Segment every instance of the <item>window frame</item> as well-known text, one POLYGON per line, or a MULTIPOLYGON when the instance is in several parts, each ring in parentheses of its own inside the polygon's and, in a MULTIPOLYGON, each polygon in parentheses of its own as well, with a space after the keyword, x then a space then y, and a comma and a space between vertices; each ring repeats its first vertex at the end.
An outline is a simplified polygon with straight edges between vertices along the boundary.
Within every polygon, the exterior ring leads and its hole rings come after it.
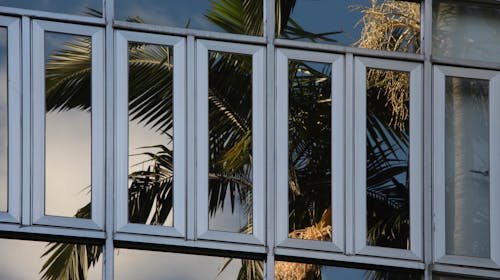
POLYGON ((196 41, 196 105, 196 129, 197 134, 196 145, 196 196, 197 205, 196 209, 197 217, 196 238, 239 243, 260 244, 265 244, 265 216, 266 198, 265 193, 266 177, 265 145, 266 141, 265 134, 266 123, 265 112, 265 48, 260 46, 204 40, 196 41), (252 55, 252 174, 253 179, 252 192, 252 208, 253 234, 247 234, 209 230, 208 219, 209 215, 208 210, 208 156, 209 152, 208 147, 209 128, 208 119, 208 80, 208 55, 208 51, 217 51, 248 55, 252 55))
POLYGON ((278 246, 339 252, 344 252, 345 236, 345 213, 344 209, 345 185, 345 115, 344 56, 336 54, 278 48, 276 52, 276 176, 276 242, 278 246), (332 99, 331 112, 331 166, 332 170, 331 183, 331 199, 332 215, 331 219, 332 231, 332 241, 305 240, 288 238, 288 220, 289 211, 288 204, 288 195, 289 191, 288 180, 288 121, 289 87, 288 68, 289 60, 296 60, 321 63, 331 65, 331 77, 332 81, 331 92, 332 99))
POLYGON ((500 72, 498 71, 435 65, 433 69, 433 75, 434 83, 433 87, 434 99, 433 112, 434 116, 433 141, 434 150, 433 157, 434 166, 433 191, 434 243, 433 241, 434 260, 438 263, 491 268, 500 269, 500 240, 494 237, 500 235, 500 190, 499 186, 500 154, 500 132, 500 114, 497 109, 500 108, 500 99, 497 93, 500 91, 500 72), (489 80, 489 138, 490 184, 489 188, 490 194, 490 259, 486 258, 452 255, 446 254, 445 219, 445 202, 446 198, 445 189, 445 121, 445 80, 447 76, 476 79, 489 80))
POLYGON ((354 235, 355 254, 414 260, 419 261, 423 258, 423 171, 423 83, 422 74, 423 68, 421 63, 362 57, 355 57, 354 73, 358 77, 354 82, 354 160, 355 164, 354 179, 354 235), (409 131, 409 148, 410 200, 410 250, 377 246, 370 246, 366 244, 367 233, 366 178, 366 117, 367 113, 366 80, 367 68, 407 72, 410 77, 409 91, 410 96, 409 131))
POLYGON ((186 43, 184 38, 171 36, 117 30, 115 33, 116 63, 115 84, 115 132, 116 138, 115 142, 116 204, 116 231, 124 232, 181 237, 185 236, 186 179, 186 168, 185 164, 186 152, 186 86, 185 75, 186 43), (173 136, 174 150, 173 163, 174 167, 173 200, 173 226, 156 226, 130 223, 128 219, 128 167, 129 150, 128 141, 129 137, 128 130, 129 125, 128 104, 129 69, 128 62, 128 42, 135 42, 171 46, 173 50, 173 98, 172 108, 174 113, 173 136))
POLYGON ((59 23, 40 20, 32 20, 32 45, 37 47, 32 49, 32 145, 33 149, 32 168, 32 214, 33 224, 60 226, 99 230, 103 230, 104 222, 105 155, 104 151, 105 143, 105 125, 104 110, 105 98, 104 89, 105 85, 104 72, 104 33, 103 28, 65 23, 59 23), (91 37, 91 66, 92 70, 91 77, 92 82, 91 91, 91 177, 92 182, 91 199, 91 219, 81 219, 70 217, 53 216, 45 215, 45 91, 45 60, 44 56, 45 32, 54 32, 75 35, 81 35, 91 37))
POLYGON ((8 119, 7 124, 8 138, 7 167, 7 212, 0 212, 0 222, 20 223, 21 217, 21 149, 21 77, 20 42, 20 20, 15 18, 0 16, 0 27, 6 28, 7 32, 7 93, 7 109, 8 119))

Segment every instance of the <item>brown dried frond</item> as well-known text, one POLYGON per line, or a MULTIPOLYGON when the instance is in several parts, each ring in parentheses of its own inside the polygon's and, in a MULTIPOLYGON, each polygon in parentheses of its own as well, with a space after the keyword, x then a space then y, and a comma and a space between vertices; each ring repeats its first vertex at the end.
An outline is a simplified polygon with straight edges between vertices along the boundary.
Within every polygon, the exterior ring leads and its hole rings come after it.
MULTIPOLYGON (((378 4, 376 0, 371 0, 371 7, 357 6, 353 8, 361 10, 363 16, 359 24, 363 24, 363 26, 360 38, 356 45, 363 48, 388 51, 411 52, 420 52, 420 4, 402 1, 387 0, 378 4)), ((408 99, 409 101, 409 77, 408 73, 392 71, 376 70, 371 69, 368 73, 368 86, 376 86, 378 89, 378 97, 384 100, 387 108, 391 111, 391 118, 390 125, 397 129, 404 130, 406 122, 409 116, 408 99)))

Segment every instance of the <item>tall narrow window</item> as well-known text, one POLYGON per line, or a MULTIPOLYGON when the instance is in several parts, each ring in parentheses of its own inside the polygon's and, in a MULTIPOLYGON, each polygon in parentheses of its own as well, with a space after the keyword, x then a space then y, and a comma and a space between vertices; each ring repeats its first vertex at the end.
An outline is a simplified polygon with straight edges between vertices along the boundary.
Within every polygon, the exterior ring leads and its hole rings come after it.
POLYGON ((434 142, 435 148, 435 177, 434 202, 436 231, 435 236, 435 246, 436 258, 439 262, 494 267, 500 267, 500 254, 497 238, 500 228, 498 220, 499 206, 497 202, 500 194, 496 186, 498 178, 496 174, 499 167, 498 150, 498 137, 500 130, 496 109, 500 102, 497 93, 500 86, 500 76, 499 72, 439 66, 434 69, 435 106, 434 110, 435 120, 434 142))
POLYGON ((116 88, 117 94, 116 127, 119 141, 117 145, 117 206, 118 230, 123 231, 180 236, 184 234, 185 206, 184 162, 185 158, 185 83, 184 78, 185 42, 183 38, 121 31, 116 33, 117 79, 116 88))
POLYGON ((41 47, 34 50, 33 57, 35 71, 34 76, 34 145, 35 161, 34 170, 35 186, 34 190, 35 202, 35 221, 42 223, 54 223, 63 222, 65 218, 78 218, 83 227, 98 227, 103 220, 103 171, 104 157, 103 153, 104 125, 103 58, 102 31, 94 28, 38 21, 34 23, 33 44, 41 47))
POLYGON ((200 223, 197 232, 209 238, 240 238, 249 242, 262 242, 263 238, 264 190, 263 117, 264 108, 263 97, 264 80, 263 75, 263 48, 232 44, 226 44, 203 41, 198 42, 198 134, 198 152, 199 156, 198 165, 198 212, 200 223))
POLYGON ((364 58, 355 59, 356 73, 358 77, 355 90, 355 107, 357 111, 355 115, 355 194, 356 200, 355 211, 356 231, 355 236, 356 252, 365 254, 413 259, 420 259, 422 255, 422 165, 422 120, 421 65, 417 64, 364 58))
POLYGON ((277 220, 278 240, 282 246, 300 247, 339 251, 343 250, 344 229, 343 206, 344 187, 343 183, 344 163, 344 103, 343 80, 343 57, 334 55, 320 53, 280 49, 277 53, 277 107, 277 148, 278 216, 277 220))

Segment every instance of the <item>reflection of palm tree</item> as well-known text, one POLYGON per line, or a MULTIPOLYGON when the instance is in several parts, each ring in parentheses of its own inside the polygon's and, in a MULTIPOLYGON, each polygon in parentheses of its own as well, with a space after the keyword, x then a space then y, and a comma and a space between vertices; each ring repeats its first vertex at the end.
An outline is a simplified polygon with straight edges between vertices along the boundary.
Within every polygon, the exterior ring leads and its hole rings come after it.
MULTIPOLYGON (((214 124, 209 130, 210 174, 209 211, 211 215, 223 207, 226 193, 230 194, 233 209, 235 196, 243 206, 251 195, 251 177, 248 168, 251 164, 251 99, 245 100, 233 92, 251 92, 242 81, 248 80, 248 75, 251 64, 244 56, 213 52, 210 58, 210 77, 209 102, 210 109, 209 123, 214 124)), ((132 118, 166 133, 172 128, 173 117, 171 109, 172 93, 171 82, 172 70, 167 49, 159 46, 147 49, 143 48, 138 44, 131 52, 130 60, 129 111, 132 118)), ((129 190, 129 221, 137 223, 163 224, 172 209, 172 150, 166 146, 155 146, 158 152, 145 154, 151 159, 148 169, 130 174, 131 184, 129 190), (152 212, 154 217, 148 220, 152 212)), ((68 110, 74 108, 89 109, 90 105, 79 100, 79 92, 90 85, 90 54, 76 42, 68 45, 49 60, 46 79, 53 79, 58 86, 47 88, 47 110, 68 110)), ((307 143, 299 139, 310 138, 311 133, 317 135, 320 142, 329 131, 323 130, 330 123, 326 119, 322 125, 306 125, 297 119, 293 126, 297 128, 297 141, 291 145, 297 160, 294 164, 290 164, 291 184, 296 186, 298 190, 305 187, 304 183, 317 181, 315 170, 330 170, 329 160, 322 159, 321 155, 329 155, 330 146, 324 143, 307 143), (313 164, 303 165, 308 154, 313 164)), ((98 260, 101 247, 80 245, 54 244, 43 256, 51 254, 42 269, 44 279, 58 279, 65 275, 72 279, 79 279, 86 274, 87 268, 98 260)), ((212 1, 212 8, 207 14, 208 20, 229 32, 256 35, 262 34, 262 7, 253 0, 212 1)), ((315 202, 306 209, 295 209, 291 234, 301 238, 306 234, 315 234, 311 229, 317 229, 323 237, 331 233, 329 213, 330 197, 322 195, 329 185, 320 183, 307 186, 313 190, 314 197, 297 192, 290 200, 291 205, 307 205, 307 203, 294 203, 294 201, 315 202)), ((370 185, 377 186, 369 200, 374 201, 376 208, 394 212, 396 202, 407 201, 407 193, 391 190, 387 192, 384 182, 393 180, 400 172, 392 165, 391 170, 386 166, 395 150, 390 148, 374 150, 372 154, 378 164, 370 167, 373 175, 370 185)), ((289 17, 296 1, 277 1, 276 9, 278 14, 277 33, 290 38, 308 38, 324 40, 325 35, 306 32, 289 17)), ((300 75, 291 76, 291 83, 303 84, 302 93, 296 95, 290 103, 295 115, 301 115, 301 106, 307 93, 328 92, 329 83, 299 82, 300 75)), ((373 139, 382 136, 390 143, 406 144, 405 134, 393 126, 388 126, 386 120, 379 120, 375 115, 369 120, 373 121, 373 139)), ((263 279, 262 261, 243 260, 238 279, 263 279)), ((307 100, 319 117, 329 116, 330 106, 323 100, 328 97, 307 100)), ((396 227, 401 223, 402 218, 392 218, 383 225, 379 225, 380 229, 396 227)), ((90 204, 81 209, 76 217, 87 218, 83 209, 90 209, 90 204)), ((296 62, 295 70, 308 68, 303 62, 296 62)), ((326 74, 315 71, 315 78, 324 78, 326 74)), ((251 223, 242 230, 251 230, 251 223)), ((384 98, 390 99, 387 94, 380 94, 384 98)), ((385 112, 387 108, 376 108, 385 112)), ((393 115, 382 116, 393 119, 393 115)), ((385 88, 380 86, 371 90, 385 88)), ((320 278, 319 271, 315 277, 320 278)))

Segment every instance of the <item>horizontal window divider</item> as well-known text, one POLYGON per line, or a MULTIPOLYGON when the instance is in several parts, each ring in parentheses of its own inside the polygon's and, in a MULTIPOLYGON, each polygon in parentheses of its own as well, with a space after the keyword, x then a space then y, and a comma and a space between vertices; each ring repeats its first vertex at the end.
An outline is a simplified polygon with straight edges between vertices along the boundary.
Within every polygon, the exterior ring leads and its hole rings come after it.
POLYGON ((85 230, 65 227, 43 226, 33 226, 25 227, 17 225, 9 224, 0 224, 0 236, 3 236, 15 238, 22 238, 26 236, 25 238, 34 239, 39 236, 44 239, 53 236, 54 239, 60 240, 71 239, 71 240, 75 239, 79 240, 83 238, 86 239, 105 239, 106 235, 103 231, 85 230))
POLYGON ((279 243, 278 247, 287 248, 294 248, 307 250, 311 250, 326 251, 332 253, 338 252, 339 253, 343 253, 343 248, 340 248, 335 244, 331 241, 310 240, 304 239, 300 239, 288 238, 283 241, 279 243))
POLYGON ((377 50, 353 47, 334 45, 310 42, 302 42, 293 40, 283 39, 275 39, 274 44, 278 47, 298 48, 298 49, 318 51, 334 52, 340 54, 344 54, 351 53, 355 55, 368 56, 378 58, 395 59, 407 61, 413 61, 420 62, 424 61, 424 55, 420 54, 399 52, 392 52, 377 50))
POLYGON ((482 278, 491 279, 500 279, 500 271, 496 270, 483 269, 460 266, 441 264, 431 264, 431 268, 433 272, 441 273, 449 275, 452 274, 458 276, 478 276, 482 278))
POLYGON ((262 245, 258 245, 235 243, 215 241, 193 240, 188 240, 176 238, 146 235, 125 233, 115 233, 114 238, 116 248, 117 247, 125 247, 161 250, 161 246, 164 245, 166 250, 171 251, 176 247, 181 247, 182 251, 178 252, 186 252, 186 250, 199 251, 209 250, 230 251, 236 254, 239 252, 247 259, 247 254, 266 254, 266 247, 262 245))
POLYGON ((500 266, 492 260, 491 259, 483 258, 470 257, 464 256, 448 255, 446 255, 438 259, 435 259, 435 263, 446 264, 458 266, 475 267, 479 267, 495 269, 500 269, 500 266))
POLYGON ((444 65, 464 67, 471 68, 479 68, 493 70, 500 70, 500 63, 498 62, 487 61, 471 60, 451 58, 437 57, 432 56, 430 61, 434 64, 440 64, 444 65))
POLYGON ((286 248, 276 248, 275 251, 276 258, 279 259, 279 255, 297 258, 305 258, 313 260, 328 261, 334 261, 354 263, 362 264, 366 264, 398 268, 405 268, 409 269, 422 270, 425 268, 425 264, 419 261, 404 260, 391 258, 354 255, 333 254, 330 252, 325 252, 309 250, 286 248))
POLYGON ((11 16, 13 15, 22 16, 27 16, 36 19, 52 20, 70 23, 85 24, 103 26, 107 23, 104 18, 100 18, 88 16, 76 15, 61 13, 36 10, 25 9, 21 8, 5 7, 1 6, 0 9, 0 14, 3 14, 11 16))
POLYGON ((194 36, 198 39, 225 40, 224 41, 240 43, 245 43, 262 45, 266 45, 267 41, 265 37, 252 36, 246 35, 226 33, 210 31, 192 29, 173 27, 149 24, 138 23, 115 20, 113 22, 113 26, 116 30, 120 29, 124 29, 134 31, 148 32, 168 35, 187 36, 194 36))

